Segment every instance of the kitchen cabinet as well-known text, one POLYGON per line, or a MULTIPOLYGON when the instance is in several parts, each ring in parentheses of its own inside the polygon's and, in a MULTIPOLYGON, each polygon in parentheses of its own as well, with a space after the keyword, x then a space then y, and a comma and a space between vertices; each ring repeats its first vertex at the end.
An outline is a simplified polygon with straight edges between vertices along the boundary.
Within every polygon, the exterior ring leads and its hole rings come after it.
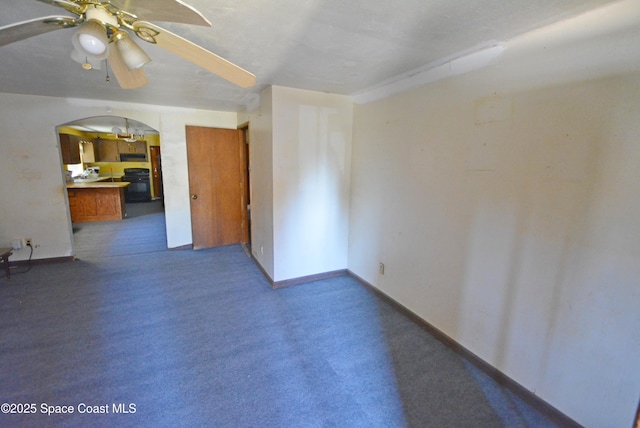
POLYGON ((115 140, 96 140, 97 152, 97 162, 120 162, 118 147, 118 142, 115 140))
POLYGON ((61 149, 63 164, 67 165, 70 164, 77 164, 81 163, 80 150, 80 138, 76 136, 67 134, 59 134, 60 147, 61 149))
POLYGON ((145 141, 128 142, 120 140, 118 140, 118 145, 119 153, 134 154, 142 154, 147 155, 147 145, 145 141))
POLYGON ((147 145, 146 141, 127 142, 122 140, 95 140, 94 145, 96 149, 96 158, 95 162, 120 162, 123 160, 120 155, 134 155, 136 161, 147 162, 147 145))
POLYGON ((96 182, 98 183, 76 183, 67 185, 68 196, 71 219, 73 223, 106 221, 121 220, 125 217, 125 211, 124 188, 131 183, 96 182))
POLYGON ((81 158, 83 163, 91 163, 96 162, 95 152, 94 148, 94 144, 91 142, 88 142, 84 141, 80 143, 81 153, 82 154, 81 158))

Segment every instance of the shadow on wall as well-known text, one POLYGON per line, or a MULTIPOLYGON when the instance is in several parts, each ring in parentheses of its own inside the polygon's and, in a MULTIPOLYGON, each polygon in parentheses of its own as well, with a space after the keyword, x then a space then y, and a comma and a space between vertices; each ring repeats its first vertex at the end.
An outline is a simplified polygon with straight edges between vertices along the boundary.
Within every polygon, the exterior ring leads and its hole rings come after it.
POLYGON ((447 82, 374 105, 361 106, 356 114, 367 119, 356 124, 352 208, 351 242, 350 263, 357 268, 372 268, 376 260, 386 261, 386 274, 361 276, 502 372, 573 417, 602 426, 614 412, 601 409, 636 407, 637 396, 629 406, 629 380, 622 377, 620 367, 636 367, 632 360, 640 351, 636 343, 629 340, 630 328, 638 323, 633 314, 633 282, 637 283, 637 242, 630 239, 638 229, 637 217, 629 215, 638 209, 637 151, 632 143, 640 133, 640 127, 632 117, 637 114, 637 76, 632 75, 479 99, 464 91, 466 82, 447 82), (576 384, 597 392, 599 398, 575 398, 576 384), (485 107, 495 107, 488 115, 485 107))

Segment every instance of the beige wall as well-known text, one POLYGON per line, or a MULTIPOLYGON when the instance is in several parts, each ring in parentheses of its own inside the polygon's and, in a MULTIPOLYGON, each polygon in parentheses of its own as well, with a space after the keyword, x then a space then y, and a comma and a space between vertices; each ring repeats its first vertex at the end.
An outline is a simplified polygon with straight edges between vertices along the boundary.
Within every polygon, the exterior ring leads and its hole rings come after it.
POLYGON ((251 248, 253 255, 270 277, 274 279, 273 226, 273 127, 272 89, 269 87, 262 91, 258 108, 246 117, 241 117, 241 122, 250 121, 250 151, 249 160, 250 164, 251 214, 251 248))
POLYGON ((454 62, 357 96, 354 118, 349 268, 529 390, 587 427, 632 426, 640 392, 640 292, 640 120, 640 31, 640 10, 635 1, 625 0, 569 20, 563 21, 505 42, 503 54, 485 68, 473 71, 475 58, 458 60, 470 67, 459 75, 454 62), (385 275, 378 274, 378 262, 385 262, 385 275))
POLYGON ((251 136, 252 242, 253 253, 273 281, 282 281, 346 268, 349 219, 350 163, 353 106, 351 97, 273 86, 262 92, 258 110, 248 115, 251 136))
POLYGON ((352 124, 352 101, 351 97, 273 86, 273 174, 274 238, 274 280, 278 281, 342 269, 346 269, 349 219, 350 163, 352 124))
POLYGON ((377 102, 355 106, 349 268, 528 389, 587 426, 630 426, 637 403, 640 383, 640 312, 640 215, 640 74, 512 92, 502 92, 494 69, 449 79, 377 102), (378 262, 386 263, 385 275, 378 274, 378 262))

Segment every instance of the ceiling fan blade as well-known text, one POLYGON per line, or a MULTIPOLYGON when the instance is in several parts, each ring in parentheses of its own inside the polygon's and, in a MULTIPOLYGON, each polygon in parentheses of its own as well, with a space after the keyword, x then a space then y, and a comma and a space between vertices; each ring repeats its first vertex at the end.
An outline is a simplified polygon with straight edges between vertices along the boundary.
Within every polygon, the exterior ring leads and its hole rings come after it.
POLYGON ((77 26, 83 21, 66 16, 48 16, 12 24, 6 26, 0 27, 0 46, 6 45, 15 42, 52 31, 77 26))
POLYGON ((133 26, 136 33, 139 37, 148 42, 157 44, 158 46, 171 52, 219 76, 240 87, 250 87, 256 84, 256 77, 251 73, 213 53, 169 31, 148 22, 140 21, 136 21, 133 26))
POLYGON ((129 70, 118 49, 114 48, 110 50, 108 62, 121 88, 126 89, 136 89, 145 86, 148 82, 144 70, 141 68, 134 70, 129 70))
POLYGON ((136 16, 141 20, 152 21, 174 22, 194 25, 211 26, 211 24, 202 14, 192 7, 178 0, 111 0, 111 4, 136 16))
POLYGON ((70 12, 80 15, 84 12, 85 9, 86 8, 72 1, 64 0, 37 0, 54 6, 61 7, 70 12))

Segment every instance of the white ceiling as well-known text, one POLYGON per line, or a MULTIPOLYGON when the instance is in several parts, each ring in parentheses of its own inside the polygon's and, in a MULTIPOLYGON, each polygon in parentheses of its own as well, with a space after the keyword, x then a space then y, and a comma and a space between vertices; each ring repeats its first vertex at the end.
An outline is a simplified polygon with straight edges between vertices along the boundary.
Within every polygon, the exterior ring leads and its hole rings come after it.
MULTIPOLYGON (((107 100, 219 110, 238 111, 266 86, 275 85, 341 94, 354 94, 372 87, 378 83, 430 63, 489 45, 614 1, 609 0, 278 0, 186 0, 212 23, 212 28, 170 23, 156 23, 239 65, 257 76, 257 86, 247 89, 241 89, 155 46, 138 41, 154 61, 145 67, 149 82, 146 87, 135 90, 121 90, 114 78, 107 84, 105 70, 86 71, 70 58, 72 29, 60 30, 0 47, 0 92, 107 100)), ((69 15, 63 9, 35 0, 2 0, 0 26, 48 15, 69 15)))
POLYGON ((158 135, 158 131, 141 122, 132 119, 109 115, 97 116, 84 118, 60 125, 79 130, 85 132, 103 134, 108 134, 115 133, 113 128, 120 128, 117 132, 119 134, 131 133, 137 135, 158 135))

